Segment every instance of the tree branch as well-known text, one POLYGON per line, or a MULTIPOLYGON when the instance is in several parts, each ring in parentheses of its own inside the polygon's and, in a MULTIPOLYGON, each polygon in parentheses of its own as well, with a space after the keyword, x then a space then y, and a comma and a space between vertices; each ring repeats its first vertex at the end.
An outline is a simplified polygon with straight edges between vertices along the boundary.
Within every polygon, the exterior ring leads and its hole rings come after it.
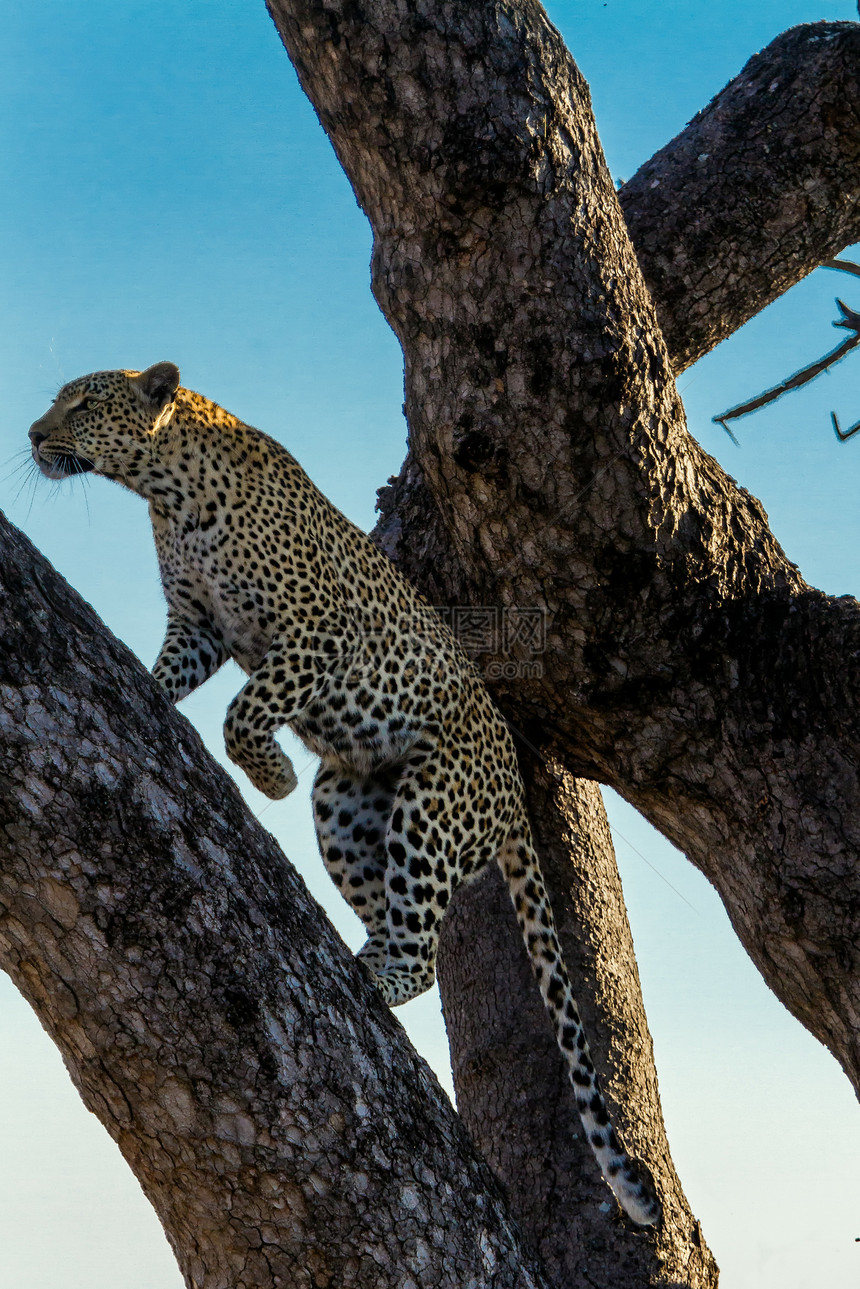
POLYGON ((857 201, 860 152, 860 24, 823 22, 791 28, 749 61, 741 72, 681 133, 654 156, 621 188, 620 199, 642 271, 651 291, 676 374, 689 366, 822 262, 860 239, 860 208, 857 201))
POLYGON ((56 1042, 80 1095, 118 1143, 164 1225, 187 1283, 198 1288, 335 1285, 377 1289, 410 1283, 425 1289, 473 1285, 540 1289, 495 1186, 444 1095, 269 835, 254 821, 233 785, 141 667, 17 531, 0 518, 0 960, 56 1042))

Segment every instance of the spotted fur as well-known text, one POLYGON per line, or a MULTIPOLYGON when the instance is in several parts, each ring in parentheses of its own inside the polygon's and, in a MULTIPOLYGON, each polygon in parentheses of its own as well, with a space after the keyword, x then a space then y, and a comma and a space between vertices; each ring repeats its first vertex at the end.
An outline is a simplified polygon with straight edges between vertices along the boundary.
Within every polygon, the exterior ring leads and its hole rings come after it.
POLYGON ((570 1074, 584 1129, 606 1179, 627 1212, 641 1225, 659 1221, 660 1207, 649 1178, 624 1151, 609 1121, 554 928, 552 914, 533 847, 512 740, 475 671, 448 628, 369 540, 330 504, 283 446, 180 384, 177 367, 162 362, 143 372, 107 370, 68 383, 30 433, 35 461, 51 479, 91 470, 118 481, 148 500, 168 610, 167 633, 152 674, 176 703, 233 657, 249 678, 228 709, 224 730, 228 754, 266 796, 282 799, 296 787, 296 775, 274 736, 287 723, 321 762, 311 794, 319 845, 328 873, 366 926, 368 939, 359 954, 389 1005, 401 1004, 431 986, 441 921, 456 886, 496 858, 505 876, 535 974, 570 1074))

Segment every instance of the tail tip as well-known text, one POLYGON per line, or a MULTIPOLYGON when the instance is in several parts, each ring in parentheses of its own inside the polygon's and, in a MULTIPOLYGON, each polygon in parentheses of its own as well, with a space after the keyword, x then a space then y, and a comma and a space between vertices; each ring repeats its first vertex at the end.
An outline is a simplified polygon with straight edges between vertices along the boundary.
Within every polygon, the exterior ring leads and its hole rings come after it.
POLYGON ((630 1159, 616 1178, 612 1179, 612 1187, 623 1209, 636 1224, 642 1226, 655 1226, 661 1221, 663 1209, 650 1171, 639 1159, 630 1159))

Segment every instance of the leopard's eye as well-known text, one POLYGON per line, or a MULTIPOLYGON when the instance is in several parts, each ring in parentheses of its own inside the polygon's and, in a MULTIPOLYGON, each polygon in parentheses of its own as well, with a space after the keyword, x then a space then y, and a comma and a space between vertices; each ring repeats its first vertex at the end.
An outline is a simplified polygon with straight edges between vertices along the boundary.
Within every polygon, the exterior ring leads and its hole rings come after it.
POLYGON ((83 411, 90 411, 100 405, 102 399, 96 396, 91 396, 86 398, 79 404, 73 408, 71 414, 73 415, 83 411))

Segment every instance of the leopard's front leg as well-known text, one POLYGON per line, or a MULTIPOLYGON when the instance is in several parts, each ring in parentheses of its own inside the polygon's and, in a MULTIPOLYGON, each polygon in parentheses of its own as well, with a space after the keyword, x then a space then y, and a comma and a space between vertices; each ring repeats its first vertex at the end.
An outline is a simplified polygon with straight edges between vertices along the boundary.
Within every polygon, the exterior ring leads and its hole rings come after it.
POLYGON ((224 728, 226 751, 231 760, 243 769, 257 789, 272 799, 282 799, 295 789, 297 781, 292 764, 275 739, 274 734, 301 713, 319 691, 332 663, 331 652, 319 649, 317 642, 309 641, 300 646, 294 641, 274 641, 263 661, 228 707, 224 728))
POLYGON ((217 671, 229 656, 227 648, 211 625, 169 612, 165 639, 152 670, 153 677, 174 705, 217 671))

